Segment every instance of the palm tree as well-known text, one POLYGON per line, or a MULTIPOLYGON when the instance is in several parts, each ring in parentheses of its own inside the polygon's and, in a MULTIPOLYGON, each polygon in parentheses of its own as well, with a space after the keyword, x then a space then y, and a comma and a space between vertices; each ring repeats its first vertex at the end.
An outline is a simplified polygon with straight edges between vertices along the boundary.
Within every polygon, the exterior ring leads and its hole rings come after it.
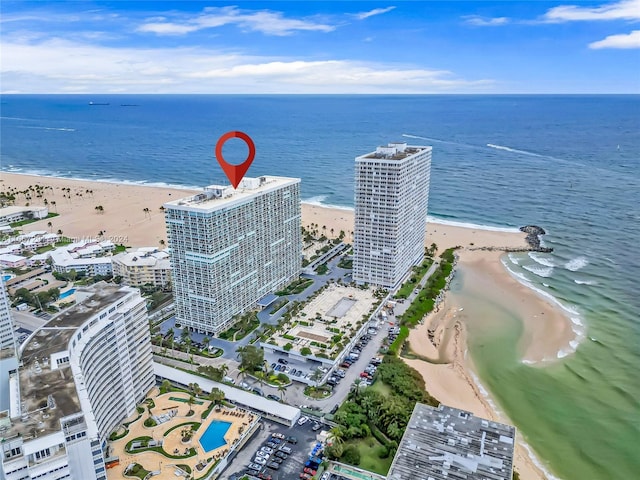
POLYGON ((57 230, 57 235, 62 235, 63 233, 64 232, 60 229, 57 230))
POLYGON ((146 217, 148 214, 150 219, 150 209, 146 207, 143 210, 143 211, 146 217))
POLYGON ((202 342, 204 345, 206 350, 208 351, 208 348, 210 341, 209 337, 205 336, 202 341, 202 342))
POLYGON ((161 387, 161 391, 165 392, 165 393, 169 391, 171 389, 171 385, 170 381, 165 379, 165 380, 162 381, 161 387))
POLYGON ((188 416, 189 416, 194 413, 193 412, 192 406, 195 402, 195 398, 192 396, 191 395, 187 401, 188 406, 189 404, 189 411, 188 416))
POLYGON ((160 246, 165 246, 166 243, 165 240, 161 239, 159 242, 160 246))
POLYGON ((334 427, 329 431, 329 435, 335 444, 340 444, 344 443, 345 429, 341 426, 339 425, 334 427))
POLYGON ((47 225, 50 229, 51 232, 52 230, 52 226, 53 226, 52 222, 48 222, 47 225))
POLYGON ((173 328, 170 328, 167 332, 170 338, 171 348, 171 350, 173 350, 175 335, 173 328))
POLYGON ((95 210, 99 213, 104 213, 104 207, 101 205, 99 205, 95 207, 95 210))
POLYGON ((278 385, 277 389, 280 394, 280 401, 283 401, 283 395, 286 390, 286 386, 282 385, 278 385))
POLYGON ((191 388, 193 392, 196 397, 200 395, 202 392, 202 388, 200 387, 198 383, 193 383, 195 384, 192 384, 191 388))
POLYGON ((211 401, 216 405, 220 405, 223 400, 225 399, 225 395, 223 391, 217 388, 213 388, 210 393, 208 397, 210 401, 211 401))
POLYGON ((54 208, 57 213, 57 206, 56 201, 52 201, 50 202, 51 204, 54 208))
POLYGON ((218 367, 218 369, 221 373, 222 377, 226 376, 227 372, 228 374, 229 366, 225 363, 218 367))

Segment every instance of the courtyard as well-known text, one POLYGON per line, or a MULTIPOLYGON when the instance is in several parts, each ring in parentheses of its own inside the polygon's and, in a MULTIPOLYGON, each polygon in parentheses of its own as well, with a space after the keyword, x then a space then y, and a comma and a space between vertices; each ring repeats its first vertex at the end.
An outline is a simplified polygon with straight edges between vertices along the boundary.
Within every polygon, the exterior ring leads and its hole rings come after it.
POLYGON ((258 426, 259 416, 221 400, 216 404, 212 401, 180 391, 174 391, 162 394, 155 388, 133 416, 125 421, 112 435, 109 444, 108 479, 143 478, 150 472, 154 472, 153 478, 165 479, 181 477, 199 479, 207 477, 236 447, 240 447, 258 426))
POLYGON ((293 354, 333 360, 337 358, 369 316, 380 300, 374 296, 373 290, 331 283, 318 295, 305 304, 303 308, 295 316, 285 323, 262 345, 272 350, 275 346, 279 350, 293 354))

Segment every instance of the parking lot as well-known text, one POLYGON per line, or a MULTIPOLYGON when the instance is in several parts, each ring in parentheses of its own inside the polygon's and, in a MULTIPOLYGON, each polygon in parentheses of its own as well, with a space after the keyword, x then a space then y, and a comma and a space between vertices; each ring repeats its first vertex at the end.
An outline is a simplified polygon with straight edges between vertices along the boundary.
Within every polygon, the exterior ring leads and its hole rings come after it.
POLYGON ((240 478, 243 474, 248 473, 260 478, 260 473, 264 479, 269 477, 273 480, 284 480, 299 479, 305 464, 318 441, 318 436, 323 430, 313 431, 314 421, 309 421, 304 424, 288 428, 282 425, 263 420, 261 427, 251 440, 242 449, 223 473, 221 478, 230 478, 228 479, 240 478), (275 454, 284 446, 290 450, 277 470, 264 466, 258 471, 250 471, 248 468, 250 464, 255 464, 256 454, 271 440, 274 433, 285 437, 275 448, 270 446, 274 451, 269 457, 266 463, 270 463, 275 454), (296 437, 296 443, 286 441, 286 437, 296 437))

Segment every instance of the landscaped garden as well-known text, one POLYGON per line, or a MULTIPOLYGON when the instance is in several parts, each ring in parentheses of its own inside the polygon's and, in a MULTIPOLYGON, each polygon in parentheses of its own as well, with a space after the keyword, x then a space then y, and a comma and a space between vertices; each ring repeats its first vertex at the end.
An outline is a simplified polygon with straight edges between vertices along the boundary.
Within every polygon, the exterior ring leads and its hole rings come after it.
POLYGON ((240 340, 256 329, 261 324, 258 318, 256 312, 248 312, 241 316, 239 320, 231 327, 229 329, 222 332, 217 336, 224 340, 236 341, 240 340))
POLYGON ((313 284, 313 280, 305 278, 300 278, 295 280, 281 291, 277 291, 276 295, 280 296, 296 294, 302 293, 304 290, 313 284))
POLYGON ((147 469, 149 465, 161 465, 162 474, 169 476, 176 473, 176 466, 197 480, 206 478, 221 459, 231 451, 244 434, 256 427, 257 417, 224 401, 224 394, 216 388, 208 395, 196 384, 191 384, 188 391, 172 388, 165 380, 161 389, 164 393, 158 393, 147 399, 138 407, 134 417, 124 426, 119 427, 111 436, 110 449, 112 457, 121 457, 127 454, 135 454, 138 467, 117 464, 109 469, 109 478, 120 478, 128 468, 126 475, 143 479, 149 473, 147 469), (180 460, 180 463, 162 462, 162 458, 180 460))

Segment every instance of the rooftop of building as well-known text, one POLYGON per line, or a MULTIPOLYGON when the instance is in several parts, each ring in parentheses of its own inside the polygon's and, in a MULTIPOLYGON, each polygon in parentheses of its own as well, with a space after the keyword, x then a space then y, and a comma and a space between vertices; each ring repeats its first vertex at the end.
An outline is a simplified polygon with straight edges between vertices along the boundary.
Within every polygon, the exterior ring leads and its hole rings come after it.
POLYGON ((68 364, 53 370, 50 364, 50 355, 68 350, 69 342, 79 327, 92 317, 131 292, 125 287, 100 282, 90 287, 78 288, 76 292, 79 303, 55 316, 35 332, 21 349, 19 375, 21 408, 22 418, 12 420, 12 427, 5 436, 10 437, 19 433, 26 440, 46 435, 60 430, 60 418, 79 412, 81 409, 72 372, 68 364))
POLYGON ((436 408, 421 404, 416 404, 388 474, 388 480, 445 480, 449 478, 456 478, 492 480, 511 480, 512 474, 515 434, 515 427, 475 417, 472 413, 442 405, 436 408))
POLYGON ((415 154, 431 148, 427 146, 411 146, 403 142, 392 142, 385 146, 380 146, 376 148, 376 151, 357 157, 357 159, 373 159, 396 160, 403 160, 415 154))
POLYGON ((118 262, 127 266, 145 266, 163 268, 170 268, 169 255, 166 251, 157 249, 153 247, 141 247, 141 248, 118 254, 112 257, 113 262, 118 262))
POLYGON ((19 213, 29 212, 34 211, 39 211, 48 208, 44 206, 17 206, 11 205, 13 206, 7 206, 0 208, 0 216, 4 216, 19 213))
POLYGON ((236 190, 230 185, 212 185, 204 188, 203 192, 192 196, 165 203, 164 206, 167 209, 174 209, 214 211, 226 207, 232 206, 235 204, 267 192, 290 185, 299 183, 301 179, 295 178, 272 176, 263 176, 254 178, 244 178, 240 183, 236 190))

